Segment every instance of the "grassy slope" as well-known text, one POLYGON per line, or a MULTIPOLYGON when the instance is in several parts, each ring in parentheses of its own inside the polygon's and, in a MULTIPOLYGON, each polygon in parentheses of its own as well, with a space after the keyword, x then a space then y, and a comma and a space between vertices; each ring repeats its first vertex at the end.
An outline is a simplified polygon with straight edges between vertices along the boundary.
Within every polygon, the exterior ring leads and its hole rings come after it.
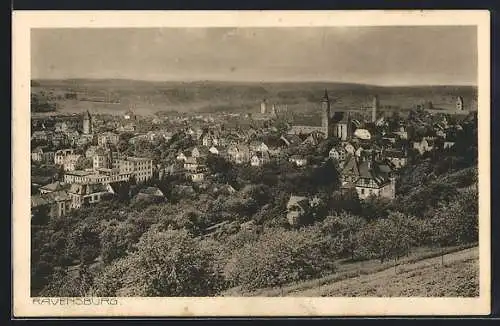
POLYGON ((377 260, 373 260, 357 262, 339 262, 339 268, 337 273, 319 279, 311 280, 289 285, 281 288, 271 288, 258 290, 251 293, 242 292, 240 288, 234 288, 227 291, 222 295, 229 296, 308 296, 312 297, 325 296, 429 296, 449 295, 451 296, 470 295, 478 290, 477 269, 478 247, 462 250, 463 247, 451 247, 446 249, 445 263, 448 267, 441 267, 441 261, 440 250, 431 248, 419 248, 414 250, 411 255, 400 260, 396 266, 397 274, 396 274, 393 260, 382 264, 377 260), (435 291, 444 291, 438 293, 428 292, 423 285, 427 285, 433 287, 435 291), (437 288, 434 284, 438 284, 437 288))
POLYGON ((441 257, 430 258, 398 267, 397 272, 391 268, 378 272, 324 285, 313 289, 309 289, 291 294, 297 296, 381 296, 402 297, 411 296, 428 297, 432 296, 440 297, 453 296, 470 297, 479 295, 479 284, 478 273, 479 269, 478 254, 478 247, 468 249, 445 255, 445 266, 441 266, 441 257))

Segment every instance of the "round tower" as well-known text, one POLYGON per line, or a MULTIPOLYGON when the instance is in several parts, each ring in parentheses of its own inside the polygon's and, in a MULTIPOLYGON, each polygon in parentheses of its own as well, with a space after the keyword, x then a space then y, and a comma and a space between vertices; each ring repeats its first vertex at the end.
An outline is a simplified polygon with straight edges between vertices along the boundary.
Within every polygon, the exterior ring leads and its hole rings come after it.
POLYGON ((86 134, 91 134, 92 132, 92 118, 89 111, 87 110, 84 115, 83 120, 83 133, 86 134))
POLYGON ((330 124, 330 102, 326 88, 324 94, 324 95, 321 100, 321 105, 322 125, 322 130, 325 135, 326 138, 328 138, 332 135, 330 135, 331 131, 330 124))
POLYGON ((267 102, 265 98, 261 103, 261 114, 266 114, 267 108, 266 109, 267 103, 265 102, 267 102))

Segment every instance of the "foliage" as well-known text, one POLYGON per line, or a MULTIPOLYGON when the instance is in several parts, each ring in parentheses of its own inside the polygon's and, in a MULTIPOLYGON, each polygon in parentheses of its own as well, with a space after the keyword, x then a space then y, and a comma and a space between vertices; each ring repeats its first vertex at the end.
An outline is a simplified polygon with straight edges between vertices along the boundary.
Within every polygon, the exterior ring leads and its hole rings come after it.
POLYGON ((96 291, 99 295, 112 296, 208 296, 215 294, 218 289, 220 278, 213 264, 212 253, 206 250, 185 231, 175 230, 160 231, 153 229, 144 234, 137 245, 137 250, 110 266, 98 277, 96 291), (118 279, 119 285, 110 286, 110 281, 118 272, 124 273, 118 279))
POLYGON ((330 251, 328 247, 321 239, 316 232, 310 230, 286 231, 279 229, 269 229, 256 241, 247 243, 241 248, 235 251, 225 268, 225 275, 232 284, 239 285, 248 290, 264 287, 281 285, 318 276, 325 272, 331 272, 335 270, 334 259, 336 253, 330 251))
POLYGON ((387 218, 382 218, 369 223, 363 228, 360 231, 359 237, 361 246, 366 248, 369 253, 374 256, 379 258, 382 263, 386 260, 392 258, 396 259, 408 253, 411 247, 419 244, 423 228, 423 223, 416 218, 396 212, 391 212, 387 218))

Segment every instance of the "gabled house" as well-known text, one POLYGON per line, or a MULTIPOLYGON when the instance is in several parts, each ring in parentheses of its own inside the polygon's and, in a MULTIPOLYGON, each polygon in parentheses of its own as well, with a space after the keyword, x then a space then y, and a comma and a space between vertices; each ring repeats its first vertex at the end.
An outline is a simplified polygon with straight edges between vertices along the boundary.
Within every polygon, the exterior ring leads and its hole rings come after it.
POLYGON ((139 191, 134 197, 135 200, 149 200, 157 202, 165 201, 165 197, 163 193, 159 188, 155 187, 147 187, 145 188, 139 190, 139 191))
POLYGON ((250 159, 250 151, 248 145, 239 144, 237 145, 232 145, 227 148, 227 154, 232 162, 239 164, 247 163, 250 159))
POLYGON ((67 156, 74 154, 74 150, 72 149, 62 149, 56 151, 54 157, 54 163, 57 165, 64 165, 64 162, 67 156))
POLYGON ((190 158, 190 152, 188 151, 182 151, 177 154, 176 159, 179 161, 186 161, 189 156, 190 158))
POLYGON ((109 184, 103 184, 99 183, 93 184, 75 184, 77 183, 71 185, 70 190, 69 188, 68 193, 71 198, 71 207, 75 209, 81 208, 83 206, 95 204, 99 202, 104 199, 106 195, 115 193, 109 184))
POLYGON ((269 147, 263 142, 257 141, 252 141, 251 143, 250 141, 249 147, 250 151, 255 152, 267 152, 269 151, 269 147))
POLYGON ((392 149, 388 149, 383 152, 383 155, 387 161, 391 163, 391 164, 395 169, 399 169, 407 165, 408 161, 407 151, 392 149))
POLYGON ((66 183, 58 181, 51 183, 43 186, 39 188, 39 190, 40 194, 44 194, 56 192, 60 191, 64 191, 69 189, 70 185, 66 183))
POLYGON ((31 216, 33 217, 37 214, 46 214, 51 217, 60 217, 64 216, 71 211, 72 207, 72 202, 71 197, 65 189, 57 191, 31 196, 31 216))
POLYGON ((303 142, 301 143, 305 145, 316 146, 324 139, 324 135, 319 134, 319 133, 314 132, 310 134, 307 137, 303 142))
POLYGON ((270 157, 268 152, 266 151, 259 151, 254 153, 251 158, 250 161, 251 166, 262 166, 267 163, 270 162, 270 157))
POLYGON ((198 159, 202 158, 206 158, 210 153, 208 149, 205 147, 194 147, 191 152, 191 157, 198 159))
POLYGON ((193 157, 188 157, 184 162, 184 169, 188 171, 193 171, 197 170, 200 166, 201 165, 197 158, 193 157))
POLYGON ((348 154, 347 150, 342 146, 334 146, 329 152, 329 158, 333 159, 340 163, 345 161, 348 154))
POLYGON ((37 162, 41 162, 43 159, 43 154, 44 152, 42 148, 41 147, 37 147, 31 151, 31 160, 37 162))
POLYGON ((371 196, 378 196, 391 199, 395 198, 395 178, 391 169, 387 164, 381 163, 371 159, 366 159, 358 160, 353 156, 350 157, 344 166, 341 173, 341 188, 344 190, 354 188, 356 191, 360 199, 365 199, 371 196))

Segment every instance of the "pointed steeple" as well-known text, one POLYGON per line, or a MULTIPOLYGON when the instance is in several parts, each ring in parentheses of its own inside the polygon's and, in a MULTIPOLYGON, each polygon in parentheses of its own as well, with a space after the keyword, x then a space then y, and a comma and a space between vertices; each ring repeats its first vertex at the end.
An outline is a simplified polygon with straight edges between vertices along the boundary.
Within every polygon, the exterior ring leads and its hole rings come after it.
POLYGON ((327 90, 325 87, 323 98, 322 96, 322 100, 323 102, 327 102, 329 101, 328 92, 327 94, 327 90))

